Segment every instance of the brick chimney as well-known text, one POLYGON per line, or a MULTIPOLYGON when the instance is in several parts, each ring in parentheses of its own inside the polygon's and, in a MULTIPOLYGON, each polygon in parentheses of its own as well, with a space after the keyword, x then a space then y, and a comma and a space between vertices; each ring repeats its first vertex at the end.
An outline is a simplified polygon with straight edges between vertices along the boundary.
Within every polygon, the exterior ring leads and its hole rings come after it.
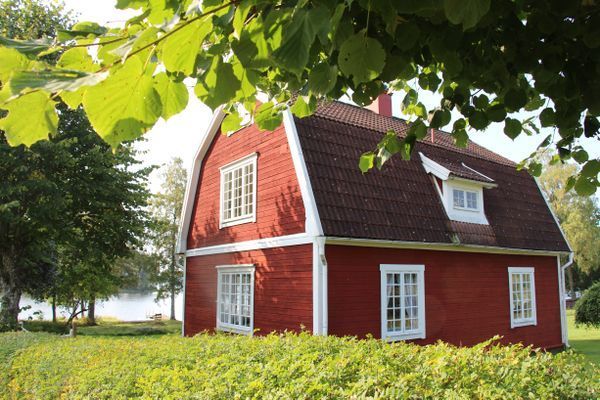
POLYGON ((369 105, 364 107, 378 114, 385 116, 392 117, 392 98, 391 94, 383 92, 378 97, 374 102, 369 105))

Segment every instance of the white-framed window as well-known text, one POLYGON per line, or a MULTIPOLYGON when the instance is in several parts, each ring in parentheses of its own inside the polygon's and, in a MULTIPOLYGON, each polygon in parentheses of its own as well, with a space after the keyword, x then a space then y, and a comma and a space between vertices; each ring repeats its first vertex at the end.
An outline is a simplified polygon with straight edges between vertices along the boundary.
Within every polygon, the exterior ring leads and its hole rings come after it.
POLYGON ((225 227, 250 222, 256 222, 256 187, 257 165, 257 153, 252 154, 220 168, 220 174, 221 183, 220 187, 221 209, 220 227, 225 227))
POLYGON ((534 268, 528 267, 508 267, 509 279, 509 287, 511 328, 537 324, 536 309, 535 284, 534 273, 534 268))
POLYGON ((453 190, 453 207, 459 209, 470 210, 475 211, 479 210, 478 201, 478 192, 466 190, 455 188, 453 190))
POLYGON ((389 341, 425 338, 425 304, 424 281, 424 265, 382 264, 380 268, 381 274, 381 338, 389 341))
POLYGON ((231 332, 247 334, 252 334, 253 330, 254 279, 255 266, 251 265, 227 265, 223 266, 217 266, 218 273, 217 292, 217 329, 231 332))

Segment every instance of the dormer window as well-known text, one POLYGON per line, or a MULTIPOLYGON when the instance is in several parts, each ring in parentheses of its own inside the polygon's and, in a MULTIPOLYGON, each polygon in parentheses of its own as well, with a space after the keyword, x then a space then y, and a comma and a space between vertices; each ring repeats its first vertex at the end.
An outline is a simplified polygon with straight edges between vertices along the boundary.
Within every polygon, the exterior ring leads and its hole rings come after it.
POLYGON ((420 154, 425 170, 433 176, 433 183, 445 209, 449 219, 456 221, 480 224, 489 224, 485 215, 483 190, 498 187, 493 179, 462 163, 434 160, 421 153, 420 154))
POLYGON ((473 191, 458 189, 454 188, 453 191, 453 204, 454 208, 474 211, 478 211, 478 203, 477 199, 478 195, 477 192, 473 191))

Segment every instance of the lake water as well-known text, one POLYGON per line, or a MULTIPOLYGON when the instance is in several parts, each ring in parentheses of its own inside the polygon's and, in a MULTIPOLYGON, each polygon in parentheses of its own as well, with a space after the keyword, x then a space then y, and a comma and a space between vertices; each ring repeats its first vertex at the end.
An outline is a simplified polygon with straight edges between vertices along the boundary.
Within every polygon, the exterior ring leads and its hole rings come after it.
MULTIPOLYGON (((163 314, 168 318, 170 315, 170 301, 164 300, 157 303, 154 301, 155 293, 138 293, 124 292, 105 301, 97 302, 96 307, 96 317, 113 317, 121 320, 128 321, 147 320, 149 316, 159 313, 163 314)), ((20 307, 31 306, 30 309, 23 311, 19 314, 19 319, 26 319, 31 316, 37 318, 32 314, 37 311, 42 311, 44 319, 51 319, 52 313, 50 304, 35 302, 30 297, 23 296, 20 303, 20 307)), ((182 316, 183 296, 181 294, 176 297, 175 311, 177 320, 181 320, 182 316)), ((57 311, 58 315, 68 316, 68 312, 60 307, 57 311)))

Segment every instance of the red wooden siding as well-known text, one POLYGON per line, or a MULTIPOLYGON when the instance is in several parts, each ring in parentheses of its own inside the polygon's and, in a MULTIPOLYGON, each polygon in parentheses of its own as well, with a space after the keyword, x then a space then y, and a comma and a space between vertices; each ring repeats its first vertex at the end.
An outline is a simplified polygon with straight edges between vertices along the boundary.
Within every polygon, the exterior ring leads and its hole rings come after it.
POLYGON ((187 243, 189 249, 226 243, 237 242, 305 232, 305 213, 300 191, 284 129, 280 127, 272 132, 261 132, 253 125, 228 136, 218 133, 208 151, 202 164, 187 243), (254 152, 258 152, 257 167, 257 208, 256 223, 247 223, 219 229, 220 207, 220 167, 248 155, 254 152))
POLYGON ((503 342, 521 342, 539 347, 550 348, 562 346, 556 257, 503 255, 415 250, 383 249, 327 245, 326 250, 328 273, 329 334, 365 336, 370 333, 378 338, 381 333, 380 288, 380 264, 425 264, 426 339, 414 341, 421 344, 432 343, 439 339, 459 345, 472 345, 499 334, 504 337, 503 342), (508 266, 519 266, 534 267, 537 310, 537 325, 510 329, 510 315, 508 273, 508 266))
POLYGON ((287 330, 299 331, 303 328, 312 332, 312 244, 287 247, 205 256, 187 257, 184 333, 189 336, 205 330, 213 331, 216 326, 217 274, 216 265, 255 264, 254 311, 254 328, 259 330, 258 334, 287 330))

